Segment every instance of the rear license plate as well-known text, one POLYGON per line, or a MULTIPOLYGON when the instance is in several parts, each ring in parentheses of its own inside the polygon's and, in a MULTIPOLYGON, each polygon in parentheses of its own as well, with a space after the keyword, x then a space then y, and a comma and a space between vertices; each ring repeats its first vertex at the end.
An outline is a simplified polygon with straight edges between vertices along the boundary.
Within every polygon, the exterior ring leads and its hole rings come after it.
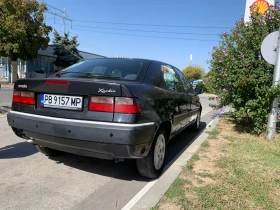
POLYGON ((40 103, 45 107, 61 109, 80 110, 82 109, 83 101, 83 97, 75 96, 58 95, 48 94, 41 94, 40 103))

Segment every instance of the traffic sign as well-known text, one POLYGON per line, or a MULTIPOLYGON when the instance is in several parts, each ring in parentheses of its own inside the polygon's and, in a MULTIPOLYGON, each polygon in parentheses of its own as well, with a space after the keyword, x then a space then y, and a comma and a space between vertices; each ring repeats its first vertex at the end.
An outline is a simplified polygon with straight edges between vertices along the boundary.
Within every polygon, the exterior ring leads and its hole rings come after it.
POLYGON ((266 37, 263 41, 261 47, 261 53, 265 60, 269 63, 273 65, 277 64, 276 63, 276 51, 279 34, 279 31, 275 31, 266 36, 266 37))

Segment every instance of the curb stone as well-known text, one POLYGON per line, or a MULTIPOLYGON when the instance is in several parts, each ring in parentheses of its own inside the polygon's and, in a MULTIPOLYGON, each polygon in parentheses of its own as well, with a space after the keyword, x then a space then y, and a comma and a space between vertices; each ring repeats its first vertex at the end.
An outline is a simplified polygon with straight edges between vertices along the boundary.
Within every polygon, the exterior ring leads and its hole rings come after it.
MULTIPOLYGON (((131 205, 130 202, 124 207, 123 206, 122 210, 129 210, 127 209, 136 210, 146 210, 156 206, 162 197, 182 171, 187 162, 200 147, 203 142, 207 139, 209 135, 208 132, 214 130, 218 124, 219 120, 225 113, 221 113, 211 121, 207 126, 198 136, 191 145, 187 145, 183 150, 185 151, 180 155, 178 155, 173 159, 177 161, 171 163, 165 167, 166 171, 163 174, 155 183, 144 195, 144 196, 137 201, 135 205, 131 205)), ((135 197, 137 198, 137 194, 135 197)))

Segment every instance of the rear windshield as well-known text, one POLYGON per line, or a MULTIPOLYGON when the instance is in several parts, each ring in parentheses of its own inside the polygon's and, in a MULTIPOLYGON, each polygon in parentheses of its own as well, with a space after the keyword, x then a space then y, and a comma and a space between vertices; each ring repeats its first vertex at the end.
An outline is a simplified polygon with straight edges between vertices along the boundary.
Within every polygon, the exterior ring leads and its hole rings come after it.
POLYGON ((69 67, 63 70, 52 76, 53 77, 64 77, 91 78, 115 80, 121 80, 136 81, 141 82, 143 79, 147 70, 150 61, 134 59, 95 59, 93 60, 89 60, 80 62, 69 67))

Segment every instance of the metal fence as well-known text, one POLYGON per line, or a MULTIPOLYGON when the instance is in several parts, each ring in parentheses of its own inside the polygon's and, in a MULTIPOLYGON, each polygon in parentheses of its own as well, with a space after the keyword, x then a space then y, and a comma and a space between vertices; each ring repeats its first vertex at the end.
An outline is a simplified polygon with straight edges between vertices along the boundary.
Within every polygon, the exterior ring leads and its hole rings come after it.
POLYGON ((9 60, 8 58, 0 57, 0 81, 10 82, 9 81, 9 60))
POLYGON ((34 61, 28 61, 18 60, 18 78, 22 79, 35 78, 46 78, 51 75, 55 72, 55 67, 53 63, 54 59, 52 58, 40 56, 39 58, 34 61))

